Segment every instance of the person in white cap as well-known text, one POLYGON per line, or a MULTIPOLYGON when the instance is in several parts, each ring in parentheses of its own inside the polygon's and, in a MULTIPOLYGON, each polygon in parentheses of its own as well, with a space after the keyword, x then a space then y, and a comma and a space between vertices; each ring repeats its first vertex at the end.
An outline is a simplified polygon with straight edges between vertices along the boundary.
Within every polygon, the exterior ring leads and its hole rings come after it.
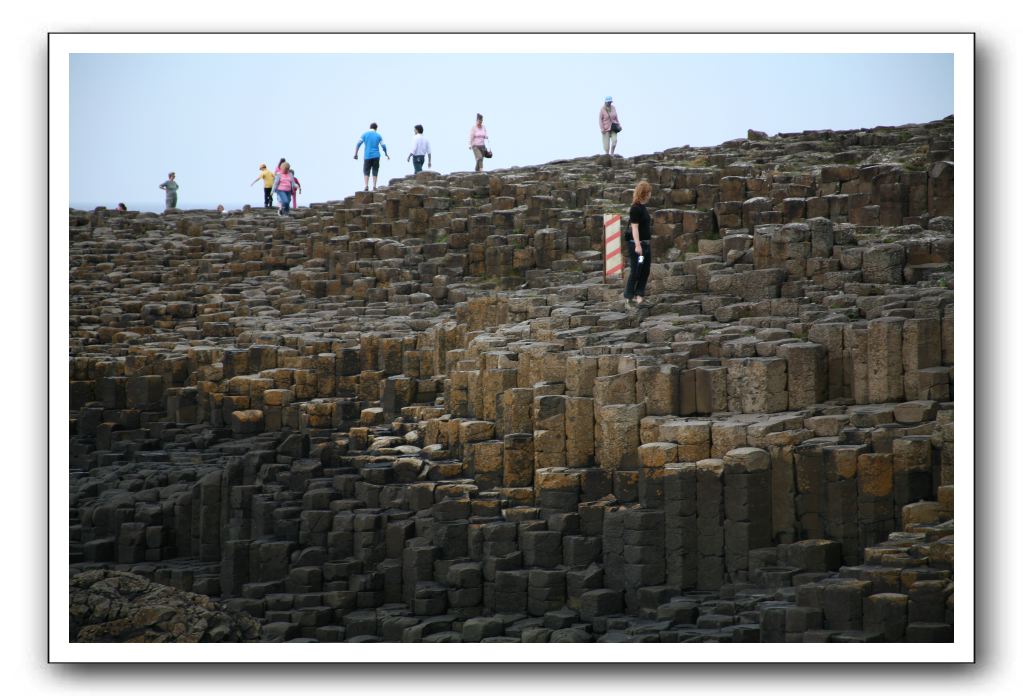
POLYGON ((603 147, 605 154, 609 154, 613 155, 616 147, 618 134, 622 129, 616 110, 612 103, 612 96, 606 96, 604 104, 599 113, 599 123, 603 141, 603 147))

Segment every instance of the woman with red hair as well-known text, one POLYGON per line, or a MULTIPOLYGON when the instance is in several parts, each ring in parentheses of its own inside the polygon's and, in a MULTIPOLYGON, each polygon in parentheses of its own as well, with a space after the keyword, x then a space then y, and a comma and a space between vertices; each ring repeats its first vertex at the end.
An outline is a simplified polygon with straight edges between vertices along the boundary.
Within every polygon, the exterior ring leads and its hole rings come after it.
POLYGON ((644 302, 651 261, 650 255, 651 217, 646 207, 652 195, 652 186, 645 180, 636 185, 629 215, 630 235, 628 241, 630 272, 625 288, 624 295, 627 301, 640 305, 644 302))

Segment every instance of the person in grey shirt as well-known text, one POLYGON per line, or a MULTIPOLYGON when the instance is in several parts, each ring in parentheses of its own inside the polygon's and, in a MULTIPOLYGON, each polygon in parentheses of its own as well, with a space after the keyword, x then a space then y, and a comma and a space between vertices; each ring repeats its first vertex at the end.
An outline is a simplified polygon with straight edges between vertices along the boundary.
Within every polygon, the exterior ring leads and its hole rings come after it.
POLYGON ((176 208, 177 200, 177 191, 180 185, 175 181, 175 172, 170 172, 168 175, 168 180, 158 186, 166 191, 166 208, 176 208))

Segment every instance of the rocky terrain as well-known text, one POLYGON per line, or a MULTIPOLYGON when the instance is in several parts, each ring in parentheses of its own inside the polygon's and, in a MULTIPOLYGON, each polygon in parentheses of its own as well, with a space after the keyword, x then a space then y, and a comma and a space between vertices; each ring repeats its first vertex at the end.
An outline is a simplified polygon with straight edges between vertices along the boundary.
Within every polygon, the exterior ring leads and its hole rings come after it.
POLYGON ((174 209, 163 214, 69 210, 69 458, 72 639, 471 642, 947 642, 953 637, 954 463, 953 119, 930 123, 837 132, 757 133, 713 147, 683 147, 628 159, 598 156, 484 173, 417 174, 377 190, 300 209, 289 219, 259 208, 231 212, 174 209), (653 184, 653 266, 647 307, 627 307, 620 279, 605 282, 602 272, 603 214, 626 213, 637 181, 653 184))
POLYGON ((70 640, 78 642, 255 642, 260 636, 260 622, 247 615, 230 612, 208 597, 180 591, 130 573, 98 569, 78 573, 70 580, 70 640))

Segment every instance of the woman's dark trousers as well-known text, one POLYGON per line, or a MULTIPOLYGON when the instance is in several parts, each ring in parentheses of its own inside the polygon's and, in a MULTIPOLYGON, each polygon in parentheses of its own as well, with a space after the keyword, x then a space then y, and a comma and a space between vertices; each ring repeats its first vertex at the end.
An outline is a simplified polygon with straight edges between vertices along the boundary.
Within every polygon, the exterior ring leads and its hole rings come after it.
POLYGON ((650 247, 649 241, 641 241, 641 251, 637 254, 634 240, 628 239, 628 249, 630 268, 630 273, 626 285, 624 295, 627 300, 637 296, 646 297, 646 286, 651 266, 650 247), (640 265, 638 258, 641 254, 645 258, 640 265))

